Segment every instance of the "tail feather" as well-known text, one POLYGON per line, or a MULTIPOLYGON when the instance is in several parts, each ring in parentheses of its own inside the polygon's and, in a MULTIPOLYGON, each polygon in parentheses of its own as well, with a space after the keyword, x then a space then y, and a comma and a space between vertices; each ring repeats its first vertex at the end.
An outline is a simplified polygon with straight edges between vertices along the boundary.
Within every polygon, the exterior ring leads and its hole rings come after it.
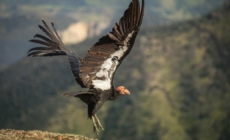
POLYGON ((81 95, 87 95, 85 94, 89 95, 94 94, 88 91, 79 91, 77 92, 60 92, 58 93, 64 96, 71 97, 77 97, 81 95))
POLYGON ((61 93, 61 95, 69 97, 70 96, 74 97, 79 94, 75 92, 59 92, 60 95, 61 93))

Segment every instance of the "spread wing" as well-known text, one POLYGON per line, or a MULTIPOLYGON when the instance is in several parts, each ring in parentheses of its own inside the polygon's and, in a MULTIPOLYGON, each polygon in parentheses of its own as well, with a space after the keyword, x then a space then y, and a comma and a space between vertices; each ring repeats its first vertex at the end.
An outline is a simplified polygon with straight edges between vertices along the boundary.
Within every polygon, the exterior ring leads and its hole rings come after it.
POLYGON ((129 53, 133 46, 136 37, 141 25, 143 17, 144 11, 144 0, 142 0, 142 6, 140 7, 139 0, 133 0, 130 4, 128 9, 125 11, 123 16, 118 23, 115 24, 111 32, 104 36, 92 47, 87 52, 85 57, 82 61, 80 68, 80 76, 85 86, 89 88, 98 88, 102 90, 106 90, 111 89, 113 76, 117 68, 121 62, 129 53))
POLYGON ((46 23, 47 22, 43 21, 42 20, 44 27, 40 25, 39 24, 39 28, 48 36, 46 37, 42 35, 38 34, 37 34, 33 37, 39 39, 31 39, 30 42, 38 43, 39 44, 44 46, 39 47, 35 47, 29 50, 28 52, 28 56, 38 57, 43 56, 53 56, 66 55, 68 58, 72 72, 74 76, 76 81, 81 87, 85 87, 80 77, 79 76, 79 67, 81 64, 82 59, 78 56, 77 56, 71 51, 67 49, 61 40, 59 36, 53 23, 52 24, 53 32, 46 23))

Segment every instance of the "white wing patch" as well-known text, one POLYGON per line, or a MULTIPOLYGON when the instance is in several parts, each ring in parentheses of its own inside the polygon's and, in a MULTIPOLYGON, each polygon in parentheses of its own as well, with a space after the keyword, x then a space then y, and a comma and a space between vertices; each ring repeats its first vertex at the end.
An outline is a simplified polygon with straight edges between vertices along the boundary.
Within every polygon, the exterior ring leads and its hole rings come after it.
POLYGON ((128 49, 128 43, 134 32, 134 31, 130 33, 124 42, 124 46, 120 46, 119 45, 120 49, 112 54, 111 55, 108 59, 107 58, 101 66, 100 71, 99 70, 96 74, 96 77, 101 78, 106 78, 102 80, 96 79, 98 80, 92 80, 92 86, 93 84, 94 88, 98 88, 102 90, 107 90, 111 88, 111 81, 112 76, 120 62, 111 60, 115 57, 117 57, 118 61, 121 58, 128 49))
POLYGON ((94 85, 94 88, 98 88, 102 90, 106 90, 110 89, 111 85, 110 82, 112 81, 109 79, 105 79, 107 80, 92 80, 92 84, 94 85))

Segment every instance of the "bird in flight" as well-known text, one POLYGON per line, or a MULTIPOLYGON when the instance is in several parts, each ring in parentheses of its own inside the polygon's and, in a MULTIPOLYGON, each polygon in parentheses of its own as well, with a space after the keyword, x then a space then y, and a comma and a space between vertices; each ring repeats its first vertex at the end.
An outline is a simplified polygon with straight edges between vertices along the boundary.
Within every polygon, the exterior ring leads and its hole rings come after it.
POLYGON ((68 58, 71 70, 74 76, 77 83, 83 88, 87 89, 87 91, 83 91, 64 93, 60 94, 67 96, 71 96, 79 98, 88 105, 88 117, 93 120, 93 124, 94 132, 98 134, 100 129, 104 130, 96 114, 97 111, 101 108, 105 101, 109 100, 113 100, 117 99, 120 95, 130 95, 130 91, 123 86, 119 86, 114 89, 113 83, 114 75, 118 67, 121 63, 124 58, 128 55, 134 45, 135 39, 141 26, 144 13, 144 0, 142 0, 142 4, 140 6, 139 0, 132 0, 128 8, 120 19, 119 23, 115 23, 114 27, 112 29, 108 34, 100 38, 87 52, 85 57, 83 59, 70 50, 66 48, 58 34, 55 27, 53 23, 51 23, 52 29, 47 25, 45 21, 42 21, 44 26, 39 25, 39 27, 48 37, 38 34, 33 37, 38 39, 29 40, 32 42, 37 43, 44 46, 40 47, 34 47, 28 51, 28 56, 36 57, 49 56, 57 56, 64 55, 68 58))

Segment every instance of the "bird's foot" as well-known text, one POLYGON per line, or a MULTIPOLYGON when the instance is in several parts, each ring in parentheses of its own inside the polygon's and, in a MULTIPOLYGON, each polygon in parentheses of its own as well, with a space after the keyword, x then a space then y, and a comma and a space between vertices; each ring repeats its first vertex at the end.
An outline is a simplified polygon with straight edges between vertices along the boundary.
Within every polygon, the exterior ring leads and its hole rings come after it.
MULTIPOLYGON (((93 116, 92 115, 93 126, 94 132, 98 135, 100 131, 99 132, 98 126, 98 122, 97 117, 93 116)), ((99 126, 100 128, 100 125, 99 126)))
POLYGON ((102 129, 100 130, 104 130, 103 126, 99 123, 101 122, 97 123, 97 125, 100 126, 98 127, 102 129))
POLYGON ((99 134, 100 130, 99 132, 99 128, 102 130, 104 130, 103 126, 101 125, 100 121, 95 113, 92 117, 93 124, 94 132, 97 134, 99 134))
POLYGON ((98 135, 100 131, 99 130, 95 124, 94 126, 94 132, 98 135))
POLYGON ((96 114, 95 113, 96 125, 100 127, 98 128, 101 128, 101 130, 104 130, 103 126, 101 124, 99 119, 98 119, 96 114))

